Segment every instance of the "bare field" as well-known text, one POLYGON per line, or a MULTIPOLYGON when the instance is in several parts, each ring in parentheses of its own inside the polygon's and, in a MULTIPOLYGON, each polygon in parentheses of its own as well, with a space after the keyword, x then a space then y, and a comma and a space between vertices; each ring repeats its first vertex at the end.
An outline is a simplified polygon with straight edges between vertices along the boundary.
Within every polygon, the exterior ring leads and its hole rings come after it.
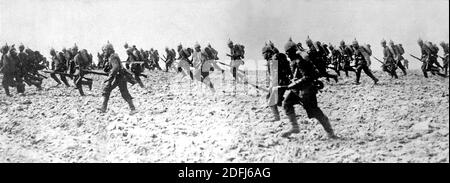
MULTIPOLYGON (((266 104, 264 93, 245 85, 237 85, 235 96, 229 72, 225 77, 215 71, 212 75, 217 91, 214 95, 198 82, 189 83, 188 76, 180 81, 180 75, 155 71, 145 71, 149 78, 142 78, 146 88, 128 85, 139 113, 129 116, 129 108, 117 89, 112 92, 108 112, 104 114, 98 113, 96 109, 102 102, 101 91, 103 78, 95 76, 92 92, 85 88, 86 97, 80 97, 77 90, 63 86, 51 87, 56 83, 50 79, 44 80, 44 90, 38 91, 33 87, 27 87, 26 96, 19 96, 12 90, 13 97, 5 97, 4 92, 0 92, 0 162, 445 162, 449 163, 449 80, 433 76, 426 80, 419 71, 410 71, 409 75, 396 80, 390 80, 386 73, 375 71, 375 75, 380 79, 380 84, 374 86, 369 78, 362 73, 362 85, 352 85, 355 76, 352 72, 350 78, 341 77, 339 83, 327 82, 323 91, 318 94, 319 105, 328 116, 340 140, 328 140, 321 126, 314 120, 308 120, 302 106, 295 106, 302 132, 289 138, 280 137, 281 132, 289 128, 288 121, 281 107, 282 122, 269 122, 272 115, 266 104)), ((258 82, 264 86, 264 73, 259 72, 258 82)), ((251 72, 250 82, 256 82, 255 73, 251 72)))

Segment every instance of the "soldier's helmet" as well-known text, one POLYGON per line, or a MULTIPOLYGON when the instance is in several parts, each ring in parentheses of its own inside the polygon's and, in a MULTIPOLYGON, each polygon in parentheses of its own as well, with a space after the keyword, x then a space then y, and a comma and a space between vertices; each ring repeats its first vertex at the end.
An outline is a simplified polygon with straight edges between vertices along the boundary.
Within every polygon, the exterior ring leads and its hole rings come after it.
POLYGON ((262 49, 262 53, 264 54, 265 53, 271 52, 272 51, 270 46, 269 45, 265 45, 262 49))
POLYGON ((194 48, 200 48, 200 44, 196 42, 194 46, 194 48))
POLYGON ((306 44, 309 46, 312 46, 313 44, 313 43, 309 36, 308 36, 306 40, 306 44))
POLYGON ((183 48, 181 42, 177 47, 178 52, 179 51, 183 48))
POLYGON ((64 53, 68 51, 67 50, 64 46, 62 49, 62 53, 63 51, 64 53))
POLYGON ((230 40, 229 39, 227 44, 230 48, 231 47, 233 46, 233 42, 230 40))
POLYGON ((321 43, 318 41, 316 41, 316 44, 319 46, 321 46, 321 43))
POLYGON ((445 47, 447 44, 443 41, 441 41, 439 45, 442 47, 445 47))
POLYGON ((212 48, 211 44, 209 42, 207 46, 207 47, 212 48))
POLYGON ((124 46, 125 49, 128 49, 129 46, 128 43, 125 43, 124 46))
POLYGON ((132 54, 133 53, 133 49, 129 47, 126 51, 128 55, 129 54, 132 54))
POLYGON ((382 41, 381 39, 381 44, 384 45, 386 44, 386 40, 384 38, 382 41))
POLYGON ((334 46, 330 44, 329 44, 328 48, 331 50, 334 50, 334 46))
POLYGON ((358 46, 359 45, 357 40, 355 38, 352 43, 353 46, 358 46))
POLYGON ((50 51, 50 55, 52 55, 52 56, 56 55, 56 52, 54 48, 51 48, 50 51))
POLYGON ((285 44, 284 48, 286 52, 291 49, 295 49, 296 48, 296 44, 292 41, 292 38, 289 38, 288 42, 285 44))
POLYGON ((8 51, 9 50, 9 46, 6 44, 2 46, 1 49, 2 53, 6 54, 8 51))
POLYGON ((73 51, 77 52, 78 50, 78 45, 77 47, 76 42, 72 48, 72 52, 73 51))
POLYGON ((419 38, 417 41, 418 44, 421 45, 423 44, 423 40, 419 38))
POLYGON ((164 48, 166 49, 164 50, 169 51, 169 48, 167 47, 164 48))
POLYGON ((105 49, 105 51, 109 51, 114 52, 114 49, 112 44, 108 42, 104 47, 105 49))
POLYGON ((342 39, 340 42, 340 46, 345 46, 345 43, 342 39))
POLYGON ((19 50, 22 51, 23 51, 25 47, 24 46, 22 43, 19 45, 19 50))
POLYGON ((389 46, 390 44, 391 46, 395 44, 394 43, 391 39, 389 42, 389 46))
POLYGON ((268 46, 269 45, 270 47, 274 47, 274 43, 269 40, 268 46))

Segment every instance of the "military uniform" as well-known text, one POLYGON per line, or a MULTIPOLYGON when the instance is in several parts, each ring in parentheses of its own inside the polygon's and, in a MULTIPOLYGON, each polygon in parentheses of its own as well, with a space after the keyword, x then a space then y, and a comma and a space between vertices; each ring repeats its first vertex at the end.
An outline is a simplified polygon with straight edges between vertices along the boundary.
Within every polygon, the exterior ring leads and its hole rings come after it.
POLYGON ((93 82, 92 79, 85 78, 85 70, 88 70, 91 62, 92 62, 92 58, 88 55, 87 51, 83 49, 74 57, 75 69, 74 75, 75 75, 74 79, 74 83, 79 92, 81 96, 85 96, 82 85, 87 85, 91 90, 93 82))
POLYGON ((178 51, 179 55, 178 61, 179 60, 178 64, 178 68, 182 70, 181 71, 183 75, 183 77, 187 75, 189 75, 192 81, 194 79, 193 74, 190 68, 191 64, 191 63, 189 59, 192 53, 191 50, 192 49, 179 47, 178 51))
POLYGON ((431 49, 428 45, 424 44, 422 40, 419 40, 418 43, 420 47, 421 51, 421 60, 423 63, 421 68, 425 78, 428 78, 428 71, 431 71, 432 74, 435 74, 440 70, 435 66, 434 65, 436 61, 436 55, 433 54, 432 47, 431 49))
POLYGON ((383 49, 383 55, 384 63, 382 67, 383 71, 388 72, 392 79, 392 77, 398 78, 397 74, 396 73, 397 66, 394 58, 394 52, 392 48, 385 45, 385 44, 384 40, 382 43, 383 49))
POLYGON ((166 49, 166 58, 165 62, 166 72, 168 72, 169 68, 171 68, 176 56, 174 55, 176 54, 173 49, 173 52, 167 48, 166 49))
POLYGON ((136 111, 135 107, 133 103, 132 98, 128 90, 127 85, 126 70, 122 66, 119 56, 114 52, 112 45, 108 44, 106 47, 107 51, 106 57, 108 62, 107 68, 109 69, 109 74, 108 78, 105 82, 105 85, 102 92, 103 100, 102 106, 100 109, 101 112, 106 112, 109 99, 112 90, 118 87, 122 97, 129 105, 132 115, 136 111))
POLYGON ((370 53, 368 53, 366 49, 358 45, 359 44, 355 41, 353 42, 353 46, 354 52, 353 50, 355 61, 355 65, 357 66, 356 71, 356 84, 359 84, 360 79, 361 75, 361 71, 364 71, 366 75, 370 77, 374 82, 375 84, 379 81, 378 80, 373 74, 369 68, 368 65, 368 60, 370 57, 370 53))
POLYGON ((394 58, 395 62, 399 69, 400 68, 402 71, 404 76, 408 75, 407 74, 405 66, 402 64, 402 60, 404 60, 403 53, 404 55, 404 51, 403 48, 398 45, 391 45, 392 48, 394 52, 394 58))
POLYGON ((274 116, 274 118, 272 121, 280 121, 280 115, 278 110, 278 106, 282 106, 282 104, 284 97, 283 97, 286 91, 286 87, 279 87, 281 86, 285 86, 289 85, 292 74, 291 70, 290 63, 287 59, 286 55, 282 53, 273 54, 272 59, 269 60, 269 65, 272 71, 270 75, 271 75, 271 82, 269 88, 268 101, 268 105, 271 109, 274 116))
POLYGON ((310 39, 308 38, 306 42, 308 47, 309 47, 309 50, 307 51, 309 58, 319 72, 320 73, 320 77, 326 77, 327 80, 329 80, 329 78, 333 78, 337 83, 338 81, 337 75, 334 75, 327 73, 326 68, 327 67, 326 60, 325 52, 324 51, 320 44, 318 42, 314 45, 310 39))
POLYGON ((140 77, 143 71, 142 68, 139 63, 131 63, 131 65, 130 66, 130 62, 137 61, 141 60, 140 59, 137 54, 133 54, 133 52, 136 53, 134 49, 130 48, 127 51, 128 56, 126 65, 126 69, 129 69, 133 74, 136 81, 139 85, 139 86, 143 88, 145 86, 140 78, 140 77))
POLYGON ((316 95, 318 91, 317 85, 319 74, 316 70, 314 66, 309 60, 304 60, 309 58, 303 58, 298 54, 296 53, 297 49, 295 45, 291 40, 285 46, 286 52, 291 61, 292 68, 293 74, 293 81, 288 87, 289 90, 286 97, 283 102, 283 107, 291 123, 292 127, 289 131, 283 133, 282 137, 287 137, 293 133, 299 133, 299 129, 294 109, 294 105, 301 104, 306 111, 309 118, 316 118, 324 128, 327 133, 329 137, 334 138, 336 137, 330 124, 327 116, 320 109, 317 104, 317 100, 316 95))
POLYGON ((449 44, 447 43, 441 42, 441 44, 440 44, 442 48, 444 53, 443 58, 443 63, 444 71, 445 75, 448 75, 449 63, 449 44))
POLYGON ((228 45, 230 49, 230 54, 227 55, 231 58, 230 64, 231 68, 231 73, 236 82, 244 79, 244 75, 238 72, 240 66, 244 64, 244 62, 242 59, 244 58, 243 47, 242 45, 238 45, 238 44, 233 45, 233 42, 229 41, 228 45))
POLYGON ((343 69, 347 77, 349 76, 348 73, 348 71, 356 72, 356 70, 352 67, 351 66, 352 54, 353 56, 352 50, 350 47, 346 46, 344 42, 341 42, 341 44, 339 48, 339 50, 341 54, 341 66, 343 69))
POLYGON ((3 73, 3 76, 2 85, 4 89, 7 96, 11 96, 9 89, 9 87, 15 87, 17 86, 14 79, 16 71, 17 71, 17 60, 13 58, 9 52, 10 47, 6 46, 3 46, 2 48, 1 65, 0 69, 0 73, 3 73))

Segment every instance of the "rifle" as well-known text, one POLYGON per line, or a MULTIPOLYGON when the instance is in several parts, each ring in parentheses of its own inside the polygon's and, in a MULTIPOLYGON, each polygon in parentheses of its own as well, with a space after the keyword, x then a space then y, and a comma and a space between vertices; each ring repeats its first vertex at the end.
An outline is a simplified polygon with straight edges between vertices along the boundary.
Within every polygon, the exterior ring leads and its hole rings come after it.
POLYGON ((383 65, 384 65, 386 64, 374 56, 372 56, 372 57, 383 65))
MULTIPOLYGON (((233 67, 231 65, 218 61, 218 63, 229 67, 233 67)), ((237 71, 241 72, 242 73, 246 73, 244 71, 237 69, 237 71)))
POLYGON ((102 75, 105 76, 109 76, 109 74, 104 72, 100 72, 91 70, 84 70, 83 68, 82 72, 85 72, 87 74, 102 75))
POLYGON ((425 62, 423 61, 419 58, 411 54, 409 54, 410 56, 422 62, 425 62))
POLYGON ((120 61, 123 62, 131 64, 136 63, 141 63, 141 64, 146 62, 144 61, 120 61))
POLYGON ((56 71, 52 70, 43 70, 43 72, 53 74, 59 74, 65 76, 71 77, 71 78, 75 76, 75 75, 70 74, 63 72, 56 71))

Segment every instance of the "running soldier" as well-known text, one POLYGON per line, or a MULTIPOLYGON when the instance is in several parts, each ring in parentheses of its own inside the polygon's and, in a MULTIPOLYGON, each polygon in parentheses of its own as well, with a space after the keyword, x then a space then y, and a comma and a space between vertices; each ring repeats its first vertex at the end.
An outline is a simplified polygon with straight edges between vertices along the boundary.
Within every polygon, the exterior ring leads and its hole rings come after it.
POLYGON ((79 52, 78 52, 74 58, 75 69, 74 76, 74 83, 79 92, 81 96, 85 96, 82 86, 87 85, 91 91, 93 82, 92 79, 84 77, 86 69, 87 71, 92 62, 92 58, 88 53, 86 49, 83 49, 79 52))
POLYGON ((404 50, 401 44, 397 45, 394 45, 393 41, 390 41, 391 48, 392 46, 395 54, 394 57, 396 64, 402 71, 404 76, 406 76, 407 75, 406 68, 403 63, 401 62, 405 60, 403 56, 404 52, 404 50))
POLYGON ((341 66, 343 69, 345 73, 346 77, 349 77, 348 72, 349 71, 355 72, 356 74, 356 70, 351 66, 352 56, 353 55, 352 50, 349 46, 345 45, 345 42, 342 40, 340 43, 339 52, 340 50, 341 58, 341 66))
POLYGON ((361 71, 363 70, 367 76, 369 76, 374 82, 376 85, 379 80, 374 76, 369 68, 370 62, 371 50, 368 48, 364 48, 363 46, 359 46, 358 42, 355 39, 352 44, 355 61, 356 69, 356 80, 355 84, 360 84, 361 71))
POLYGON ((318 80, 320 73, 318 73, 309 59, 307 54, 303 59, 297 52, 297 47, 295 43, 290 40, 284 47, 287 55, 291 61, 291 68, 293 68, 293 82, 287 86, 288 93, 283 102, 283 106, 291 124, 291 129, 288 131, 283 133, 281 137, 288 137, 292 134, 298 133, 300 132, 295 113, 294 105, 301 104, 306 111, 308 117, 317 119, 323 127, 327 133, 329 138, 337 138, 333 131, 328 118, 317 105, 317 99, 316 95, 319 89, 323 87, 323 83, 318 80))
POLYGON ((136 110, 132 100, 132 97, 129 92, 127 86, 126 70, 122 66, 121 61, 118 55, 114 50, 112 44, 108 43, 105 47, 105 57, 107 62, 107 66, 105 67, 105 71, 109 73, 108 79, 104 82, 105 84, 102 94, 103 98, 102 108, 99 108, 100 112, 104 113, 106 112, 111 92, 114 88, 118 87, 122 97, 128 104, 131 110, 130 115, 135 114, 136 110))
MULTIPOLYGON (((383 69, 383 71, 387 72, 391 77, 391 79, 394 78, 398 79, 396 72, 397 67, 396 62, 394 58, 394 48, 392 47, 388 47, 385 40, 383 40, 382 39, 381 44, 383 48, 383 55, 384 63, 382 67, 383 69)), ((393 46, 393 42, 391 40, 390 43, 390 45, 391 41, 393 46)))
POLYGON ((142 68, 139 63, 132 63, 138 61, 139 61, 139 57, 137 51, 134 49, 130 47, 126 50, 128 57, 126 61, 126 69, 129 69, 134 75, 134 77, 141 88, 144 88, 144 84, 143 84, 141 79, 140 78, 142 72, 142 68), (131 63, 131 68, 130 66, 131 63))
POLYGON ((443 62, 444 72, 444 74, 448 76, 449 62, 449 44, 444 42, 441 42, 440 45, 442 47, 444 54, 442 58, 443 62))
POLYGON ((190 48, 183 48, 181 44, 177 47, 179 56, 177 60, 179 60, 177 68, 181 72, 183 76, 181 77, 183 78, 187 75, 189 75, 192 81, 193 80, 194 80, 193 74, 190 68, 192 64, 192 63, 189 58, 192 54, 193 50, 190 48))
MULTIPOLYGON (((52 61, 52 70, 58 72, 65 73, 68 69, 65 59, 65 58, 62 52, 60 52, 57 54, 55 50, 52 47, 50 50, 50 53, 52 61)), ((61 82, 62 80, 65 85, 67 86, 65 87, 70 87, 70 86, 66 78, 63 74, 58 74, 60 75, 61 81, 58 79, 55 73, 51 73, 50 75, 57 83, 56 87, 57 86, 61 84, 61 82)))
POLYGON ((234 43, 230 40, 229 39, 228 46, 230 49, 230 54, 226 54, 231 58, 230 67, 231 65, 231 71, 232 75, 236 82, 244 81, 245 74, 244 76, 243 74, 238 72, 239 68, 240 65, 244 65, 244 61, 241 59, 244 59, 245 52, 245 48, 243 45, 237 44, 232 44, 234 43))
POLYGON ((14 81, 15 74, 17 70, 17 59, 14 59, 10 51, 11 48, 7 45, 3 45, 1 49, 2 54, 1 59, 0 73, 3 73, 3 76, 2 85, 5 91, 5 94, 10 97, 12 96, 9 91, 9 87, 16 87, 17 85, 15 79, 14 81))

